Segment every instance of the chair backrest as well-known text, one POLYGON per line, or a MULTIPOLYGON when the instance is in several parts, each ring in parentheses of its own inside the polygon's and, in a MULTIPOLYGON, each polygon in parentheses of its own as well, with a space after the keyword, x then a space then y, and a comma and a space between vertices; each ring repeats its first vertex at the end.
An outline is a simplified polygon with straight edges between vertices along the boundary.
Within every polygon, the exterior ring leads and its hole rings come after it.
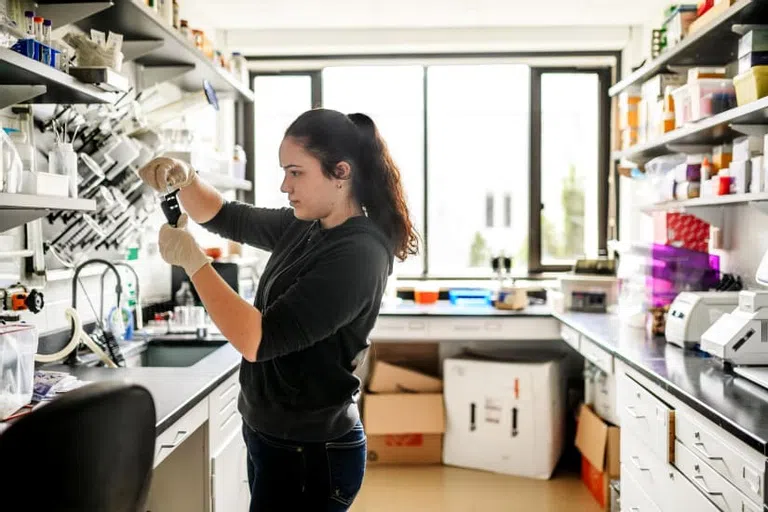
POLYGON ((145 388, 133 384, 117 382, 93 383, 65 394, 20 419, 0 435, 0 488, 6 490, 0 498, 6 505, 21 499, 25 505, 7 510, 137 512, 145 506, 151 481, 154 456, 156 413, 153 399, 145 388))

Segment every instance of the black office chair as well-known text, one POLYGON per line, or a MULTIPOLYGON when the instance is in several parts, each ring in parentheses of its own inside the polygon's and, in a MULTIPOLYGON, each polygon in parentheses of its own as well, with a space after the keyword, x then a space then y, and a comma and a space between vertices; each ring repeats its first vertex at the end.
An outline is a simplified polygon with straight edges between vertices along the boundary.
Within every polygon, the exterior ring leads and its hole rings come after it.
POLYGON ((137 512, 145 506, 151 481, 154 456, 156 413, 153 399, 144 387, 127 383, 105 382, 90 384, 65 394, 20 419, 0 435, 0 509, 9 511, 86 512, 137 512))

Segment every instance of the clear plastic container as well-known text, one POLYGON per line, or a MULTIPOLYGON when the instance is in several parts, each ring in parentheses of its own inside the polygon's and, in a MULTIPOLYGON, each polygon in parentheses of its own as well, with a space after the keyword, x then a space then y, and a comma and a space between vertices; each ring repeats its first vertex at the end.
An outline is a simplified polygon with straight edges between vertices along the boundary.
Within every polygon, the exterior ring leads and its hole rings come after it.
POLYGON ((35 326, 19 323, 14 324, 0 325, 0 419, 5 418, 30 402, 33 394, 34 380, 34 359, 38 346, 38 332, 35 326))
POLYGON ((736 106, 736 93, 733 80, 729 79, 699 79, 693 82, 689 82, 691 102, 691 121, 694 122, 704 118, 710 117, 729 110, 736 106))
POLYGON ((675 126, 678 128, 683 126, 691 121, 692 117, 691 95, 690 86, 686 85, 673 90, 672 93, 675 109, 675 126))
POLYGON ((4 130, 0 130, 0 192, 11 193, 16 193, 20 191, 22 180, 22 170, 23 168, 21 159, 15 146, 11 139, 4 130))

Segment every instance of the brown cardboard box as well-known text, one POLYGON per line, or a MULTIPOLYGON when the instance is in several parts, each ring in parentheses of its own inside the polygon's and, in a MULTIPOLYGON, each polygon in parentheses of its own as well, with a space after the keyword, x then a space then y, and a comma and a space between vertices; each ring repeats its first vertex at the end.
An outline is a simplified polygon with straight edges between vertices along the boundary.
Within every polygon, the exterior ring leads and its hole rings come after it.
POLYGON ((364 421, 368 437, 368 460, 370 464, 438 464, 442 462, 442 440, 445 429, 445 417, 442 394, 410 393, 399 393, 395 394, 365 394, 364 421))
POLYGON ((443 389, 443 384, 440 379, 382 361, 376 361, 374 365, 372 375, 368 387, 369 391, 373 393, 398 393, 402 392, 421 393, 440 393, 443 389))
POLYGON ((402 434, 417 433, 442 434, 445 430, 445 417, 442 394, 410 393, 400 393, 396 394, 367 394, 365 398, 364 421, 367 433, 372 435, 389 434, 402 434))
POLYGON ((582 465, 581 476, 585 484, 603 509, 607 510, 610 506, 610 481, 619 477, 620 473, 620 429, 607 423, 594 413, 589 406, 582 405, 580 409, 575 445, 582 454, 582 465))

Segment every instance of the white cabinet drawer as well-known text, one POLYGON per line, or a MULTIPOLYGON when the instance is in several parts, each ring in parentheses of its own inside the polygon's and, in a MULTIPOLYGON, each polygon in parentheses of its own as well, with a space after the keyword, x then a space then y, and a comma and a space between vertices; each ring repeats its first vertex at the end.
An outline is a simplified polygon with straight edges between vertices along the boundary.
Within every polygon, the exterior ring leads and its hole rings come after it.
POLYGON ((581 337, 580 333, 575 330, 564 324, 561 324, 560 331, 561 338, 569 345, 577 351, 581 350, 580 349, 580 343, 581 337))
POLYGON ((697 420, 689 413, 682 411, 676 416, 676 436, 679 441, 700 458, 709 466, 744 493, 748 497, 758 503, 764 503, 764 470, 765 466, 764 457, 756 452, 752 454, 745 450, 741 449, 726 441, 718 433, 715 426, 710 427, 706 425, 706 420, 697 420))
POLYGON ((240 388, 239 381, 239 374, 235 373, 216 388, 209 396, 209 439, 211 451, 215 452, 221 444, 225 442, 242 427, 242 423, 241 417, 237 405, 240 388))
POLYGON ((621 492, 621 512, 661 512, 661 510, 643 490, 642 486, 636 481, 626 469, 626 465, 622 463, 621 492))
POLYGON ((389 340, 406 340, 416 338, 424 338, 429 336, 429 324, 428 319, 419 317, 411 318, 403 316, 379 316, 373 329, 370 336, 372 339, 389 340))
POLYGON ((156 467, 166 458, 207 420, 208 416, 208 398, 206 397, 182 417, 156 438, 155 451, 154 467, 156 467))
POLYGON ((583 335, 580 339, 580 348, 579 350, 584 357, 606 373, 609 374, 614 374, 614 360, 613 355, 603 349, 588 338, 583 335))
POLYGON ((433 339, 462 340, 503 339, 505 336, 504 332, 505 326, 508 326, 508 319, 503 319, 471 318, 466 317, 462 318, 434 318, 430 320, 430 335, 433 339))
POLYGON ((670 464, 664 461, 650 450, 642 441, 631 433, 625 432, 621 438, 622 479, 629 474, 637 482, 652 501, 665 511, 675 511, 718 512, 718 508, 701 493, 683 474, 670 464))
POLYGON ((681 443, 677 440, 675 451, 675 466, 690 480, 713 502, 723 511, 754 512, 762 512, 762 507, 754 503, 723 477, 715 471, 681 443))
POLYGON ((634 481, 639 484, 647 496, 656 504, 665 510, 671 503, 671 497, 668 492, 669 478, 668 465, 660 458, 648 449, 641 440, 630 433, 624 433, 621 437, 621 449, 620 458, 622 465, 621 478, 630 474, 634 481))
POLYGON ((626 428, 643 441, 662 460, 671 463, 674 459, 674 410, 672 409, 626 374, 619 374, 619 412, 622 428, 626 428))

